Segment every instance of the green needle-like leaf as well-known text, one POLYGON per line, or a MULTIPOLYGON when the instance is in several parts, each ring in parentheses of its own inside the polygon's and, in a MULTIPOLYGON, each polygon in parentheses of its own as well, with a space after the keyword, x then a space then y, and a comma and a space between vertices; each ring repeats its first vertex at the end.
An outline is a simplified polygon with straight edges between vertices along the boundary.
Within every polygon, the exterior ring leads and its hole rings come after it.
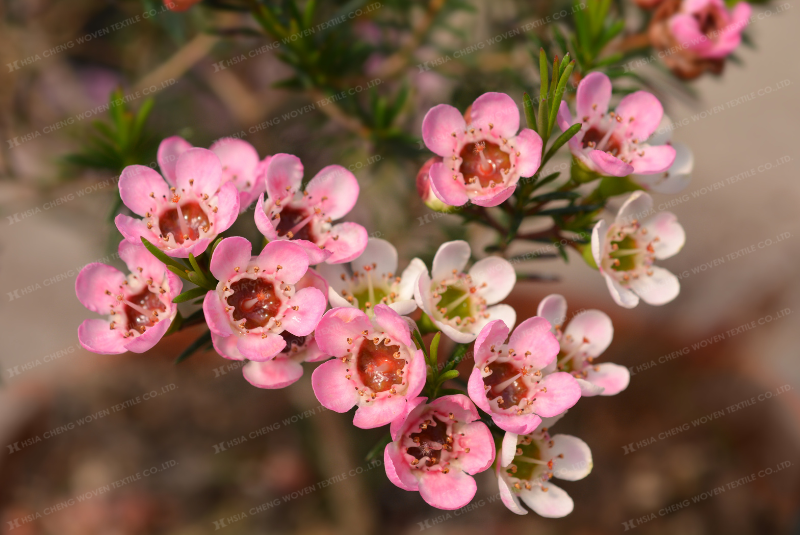
POLYGON ((152 254, 160 261, 169 267, 172 266, 182 271, 185 271, 187 267, 186 265, 179 262, 173 258, 166 255, 163 251, 159 249, 145 238, 141 236, 141 241, 148 250, 152 254))
POLYGON ((203 346, 211 341, 211 335, 210 331, 206 331, 197 339, 184 350, 175 360, 175 365, 185 360, 194 354, 198 350, 203 346))
POLYGON ((536 118, 532 100, 529 94, 526 91, 523 95, 523 106, 527 127, 537 132, 536 118))
POLYGON ((581 123, 576 123, 569 128, 558 137, 547 152, 541 163, 540 167, 543 167, 548 160, 581 129, 581 123))
POLYGON ((172 303, 180 303, 184 302, 200 297, 204 296, 209 290, 201 287, 197 287, 189 290, 180 294, 173 299, 172 303))

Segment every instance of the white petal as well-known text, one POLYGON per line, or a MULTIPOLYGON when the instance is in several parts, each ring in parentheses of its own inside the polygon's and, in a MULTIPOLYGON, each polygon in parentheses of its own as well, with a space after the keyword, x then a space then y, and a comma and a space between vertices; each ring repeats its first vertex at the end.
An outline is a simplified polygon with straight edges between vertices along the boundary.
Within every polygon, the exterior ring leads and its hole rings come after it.
POLYGON ((650 195, 642 191, 634 191, 621 207, 615 219, 616 224, 626 225, 636 221, 640 221, 653 214, 653 201, 650 195))
POLYGON ((588 310, 578 314, 571 320, 564 333, 564 337, 562 340, 562 345, 567 344, 566 338, 571 338, 574 344, 582 344, 584 340, 588 340, 588 346, 582 349, 588 357, 596 357, 602 354, 610 344, 613 338, 613 326, 610 318, 604 313, 598 310, 588 310))
POLYGON ((591 240, 591 247, 593 258, 598 268, 602 271, 602 257, 608 232, 608 225, 604 220, 600 220, 593 228, 591 240))
POLYGON ((329 286, 328 293, 328 299, 330 303, 332 308, 343 307, 354 307, 355 305, 351 304, 343 297, 337 292, 336 292, 332 286, 329 286))
POLYGON ((414 258, 404 270, 401 277, 401 281, 399 285, 398 294, 398 299, 413 299, 414 293, 414 287, 416 284, 419 276, 422 272, 426 272, 427 268, 420 258, 414 258))
POLYGON ((469 244, 466 241, 460 240, 443 243, 439 248, 434 258, 433 262, 431 275, 433 280, 439 280, 451 276, 454 269, 457 272, 463 272, 466 265, 470 257, 471 251, 469 244))
POLYGON ((507 260, 498 257, 492 256, 483 259, 475 263, 469 271, 469 274, 478 292, 486 301, 489 305, 497 303, 507 297, 513 288, 516 282, 516 274, 513 267, 507 260))
POLYGON ((576 437, 569 435, 556 435, 551 438, 550 444, 552 445, 545 454, 547 458, 553 458, 553 473, 554 477, 564 480, 571 481, 579 480, 585 477, 591 472, 593 465, 591 451, 588 445, 582 440, 576 437))
POLYGON ((410 299, 405 300, 398 300, 388 305, 389 307, 400 315, 407 315, 413 313, 417 308, 416 300, 410 299))
POLYGON ((349 282, 350 276, 344 264, 334 264, 320 263, 315 269, 326 281, 331 289, 335 290, 339 295, 344 290, 349 290, 350 283, 349 282), (342 277, 344 275, 344 280, 342 277))
POLYGON ((678 253, 684 245, 686 240, 685 232, 681 225, 677 222, 677 217, 673 214, 669 212, 661 212, 645 220, 642 225, 648 232, 647 236, 652 240, 657 236, 659 240, 651 242, 653 247, 656 258, 660 260, 668 258, 678 253))
POLYGON ((596 385, 588 381, 583 379, 577 378, 578 385, 580 386, 581 392, 581 397, 593 397, 599 395, 603 392, 604 388, 601 386, 596 385))
POLYGON ((544 482, 542 487, 547 488, 546 492, 537 486, 533 487, 530 491, 524 490, 520 493, 520 497, 526 505, 539 515, 548 518, 560 518, 565 516, 572 512, 574 505, 573 501, 565 491, 549 482, 544 482))
POLYGON ((398 256, 396 248, 387 241, 379 238, 369 238, 367 246, 362 254, 351 263, 353 271, 365 271, 365 266, 372 268, 379 276, 390 273, 394 275, 396 273, 398 262, 398 256))
POLYGON ((498 473, 498 482, 499 492, 502 502, 509 510, 519 515, 524 515, 529 513, 522 507, 517 496, 511 489, 502 474, 498 473))
POLYGON ((479 331, 488 323, 495 320, 503 320, 510 331, 513 330, 516 320, 516 313, 512 306, 504 304, 499 304, 487 308, 486 311, 489 315, 489 318, 479 317, 476 323, 476 330, 479 331))
POLYGON ((500 466, 505 467, 509 465, 513 460, 516 454, 518 434, 509 432, 506 432, 502 442, 500 460, 500 466))
POLYGON ((619 305, 625 308, 633 308, 637 306, 639 302, 639 298, 636 293, 622 286, 614 279, 611 276, 605 275, 606 282, 610 293, 615 302, 619 305))
POLYGON ((657 306, 665 304, 676 298, 680 291, 680 283, 676 276, 667 270, 663 268, 651 265, 650 269, 652 273, 650 276, 644 275, 632 280, 630 284, 631 289, 637 294, 647 303, 651 305, 657 306))
POLYGON ((567 313, 567 303, 565 298, 558 294, 552 294, 547 296, 539 303, 537 311, 537 316, 543 317, 551 324, 552 328, 551 332, 555 332, 556 327, 563 327, 567 313))

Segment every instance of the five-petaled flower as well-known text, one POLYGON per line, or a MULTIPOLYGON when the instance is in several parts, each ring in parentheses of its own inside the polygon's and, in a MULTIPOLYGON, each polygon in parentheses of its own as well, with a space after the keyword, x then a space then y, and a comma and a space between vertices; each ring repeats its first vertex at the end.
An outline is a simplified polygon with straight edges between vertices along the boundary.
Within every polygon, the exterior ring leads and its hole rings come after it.
POLYGON ((621 207, 613 224, 609 225, 601 219, 594 227, 591 242, 592 255, 597 266, 604 277, 614 301, 625 308, 632 308, 638 305, 640 298, 650 305, 662 305, 671 301, 679 294, 680 286, 678 278, 666 269, 653 265, 656 259, 661 260, 671 257, 678 253, 685 243, 685 234, 675 215, 669 212, 654 212, 652 198, 646 193, 639 191, 632 194, 621 207))
POLYGON ((493 320, 502 320, 511 329, 516 322, 516 314, 513 308, 504 304, 496 304, 509 294, 516 282, 516 275, 512 265, 504 259, 497 257, 489 257, 476 262, 466 274, 464 269, 471 254, 470 246, 466 241, 457 240, 442 244, 435 255, 430 275, 426 270, 420 273, 415 289, 415 299, 417 304, 446 336, 459 343, 468 343, 474 340, 484 325, 493 320))
POLYGON ((487 426, 479 420, 479 415, 473 403, 465 395, 449 395, 438 398, 428 404, 423 396, 409 403, 407 415, 392 422, 390 429, 393 442, 387 445, 384 452, 384 463, 388 478, 397 486, 408 491, 419 491, 422 498, 431 506, 447 510, 459 509, 469 503, 476 493, 477 485, 472 475, 482 472, 490 467, 495 457, 495 447, 493 437, 487 426))
POLYGON ((76 282, 76 293, 79 300, 87 309, 110 317, 107 319, 88 319, 81 324, 78 330, 80 344, 89 351, 104 354, 117 354, 129 351, 141 353, 150 349, 163 337, 177 313, 177 306, 171 300, 181 292, 183 282, 160 262, 141 244, 132 244, 123 240, 119 246, 119 255, 131 272, 127 276, 113 267, 100 263, 90 263, 79 272, 76 282))
POLYGON ((598 310, 583 310, 573 317, 567 327, 563 329, 567 313, 567 304, 563 295, 551 294, 543 299, 539 305, 537 315, 544 318, 551 324, 553 333, 560 344, 560 351, 557 359, 552 362, 542 371, 547 374, 562 370, 571 373, 577 380, 581 388, 581 396, 586 397, 600 395, 608 396, 616 394, 627 388, 630 380, 630 372, 626 367, 611 363, 594 364, 594 360, 606 350, 613 338, 613 326, 610 318, 604 313, 598 310))
POLYGON ((185 258, 191 253, 196 256, 202 253, 216 236, 231 226, 237 217, 239 208, 239 196, 235 185, 230 182, 222 183, 222 168, 218 156, 209 150, 192 147, 178 157, 174 170, 174 184, 170 187, 158 173, 147 166, 135 165, 126 167, 120 176, 119 189, 122 201, 132 212, 144 218, 139 220, 123 214, 116 215, 115 223, 120 232, 130 243, 141 244, 142 236, 170 256, 185 258))
POLYGON ((530 434, 519 435, 508 431, 504 436, 499 459, 496 468, 501 499, 508 509, 517 514, 523 515, 528 513, 520 504, 520 499, 541 517, 558 518, 568 515, 573 509, 573 500, 564 490, 550 483, 552 477, 567 481, 574 481, 582 479, 590 473, 594 465, 590 449, 585 442, 571 435, 558 435, 550 436, 545 425, 552 425, 557 418, 547 420, 530 434))
MULTIPOLYGON (((593 71, 578 84, 576 99, 577 121, 581 122, 581 130, 569 140, 568 145, 578 164, 591 171, 601 175, 622 177, 634 173, 644 175, 665 172, 675 160, 675 149, 668 145, 653 145, 646 142, 656 130, 663 116, 663 108, 656 97, 644 91, 638 91, 624 97, 614 111, 608 110, 612 92, 611 82, 605 74, 593 71)), ((565 132, 574 122, 567 103, 561 102, 557 119, 560 128, 565 132)))
POLYGON ((444 104, 438 105, 428 111, 423 121, 422 130, 423 139, 427 148, 444 160, 433 163, 429 170, 430 184, 436 197, 448 205, 460 206, 470 201, 474 204, 487 207, 498 206, 512 195, 520 177, 529 177, 536 173, 541 162, 542 140, 535 131, 524 127, 520 132, 520 112, 512 98, 503 93, 485 93, 475 100, 466 119, 456 108, 444 104))
POLYGON ((290 242, 278 241, 268 243, 258 256, 251 257, 252 248, 249 241, 240 237, 231 237, 221 241, 214 251, 209 269, 219 282, 216 289, 207 293, 202 307, 216 349, 224 357, 235 360, 267 361, 275 357, 287 346, 287 339, 281 334, 286 331, 297 337, 304 337, 313 332, 323 313, 327 302, 322 292, 312 285, 300 289, 296 287, 308 270, 308 257, 300 246, 290 242), (226 350, 233 345, 234 339, 236 352, 226 350), (232 338, 232 340, 222 340, 218 338, 232 338))
MULTIPOLYGON (((245 141, 237 138, 222 138, 213 143, 209 149, 217 155, 222 165, 222 175, 221 184, 232 182, 236 187, 239 193, 239 212, 244 212, 265 190, 265 174, 270 155, 260 160, 257 152, 254 147, 245 141)), ((163 176, 172 187, 177 184, 176 165, 179 156, 193 147, 189 142, 178 136, 172 136, 163 140, 159 146, 157 159, 163 176)))
POLYGON ((418 308, 414 299, 414 286, 420 273, 426 270, 424 263, 416 257, 412 260, 401 275, 397 276, 398 258, 397 251, 388 241, 377 238, 370 238, 365 251, 348 266, 339 264, 321 264, 318 269, 329 285, 329 299, 333 307, 355 307, 372 314, 372 307, 378 304, 385 304, 402 315, 409 314, 418 308))
POLYGON ((369 238, 365 228, 353 222, 332 224, 333 220, 342 218, 354 207, 359 194, 359 184, 352 173, 338 165, 331 165, 324 168, 301 190, 303 166, 299 158, 288 154, 276 154, 271 158, 266 171, 266 187, 268 198, 260 197, 255 210, 255 222, 260 232, 269 240, 292 240, 306 250, 312 266, 324 261, 331 264, 347 262, 357 258, 365 249, 369 238))
POLYGON ((349 307, 339 307, 328 311, 319 323, 315 333, 316 341, 323 352, 336 358, 320 365, 312 374, 312 385, 317 398, 324 407, 337 412, 345 412, 358 405, 353 422, 359 428, 373 428, 388 424, 403 414, 408 403, 419 395, 426 381, 426 366, 422 350, 417 349, 412 341, 410 327, 405 318, 385 305, 376 305, 371 319, 364 311, 349 307))
POLYGON ((581 390, 575 378, 567 372, 542 373, 544 369, 555 359, 559 351, 559 343, 551 332, 551 325, 542 317, 533 317, 522 322, 513 332, 506 345, 510 329, 501 321, 492 321, 484 327, 475 342, 474 357, 475 364, 468 382, 469 395, 478 407, 491 415, 495 423, 502 429, 515 433, 526 434, 532 432, 541 422, 541 417, 552 417, 560 414, 576 404, 581 396, 581 390))

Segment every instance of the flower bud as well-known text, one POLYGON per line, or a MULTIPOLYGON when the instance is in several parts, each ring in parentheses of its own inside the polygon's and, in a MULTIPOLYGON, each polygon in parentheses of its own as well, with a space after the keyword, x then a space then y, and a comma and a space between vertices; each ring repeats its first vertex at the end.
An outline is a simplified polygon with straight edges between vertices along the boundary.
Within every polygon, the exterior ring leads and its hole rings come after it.
POLYGON ((433 157, 427 160, 419 171, 416 178, 416 185, 418 194, 425 204, 432 210, 440 212, 450 212, 453 207, 445 203, 436 197, 432 189, 429 174, 429 170, 433 164, 442 161, 442 157, 433 157))

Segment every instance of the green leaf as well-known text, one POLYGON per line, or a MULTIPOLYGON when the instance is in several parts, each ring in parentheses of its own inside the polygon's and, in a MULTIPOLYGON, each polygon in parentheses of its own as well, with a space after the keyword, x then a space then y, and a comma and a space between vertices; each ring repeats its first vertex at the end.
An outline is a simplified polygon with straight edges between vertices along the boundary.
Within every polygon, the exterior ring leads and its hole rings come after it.
POLYGON ((551 104, 550 116, 548 128, 548 136, 550 135, 556 119, 558 110, 561 102, 562 101, 565 88, 574 67, 574 62, 571 62, 565 69, 558 83, 557 88, 554 93, 554 97, 551 104))
POLYGON ((209 289, 214 289, 217 285, 217 281, 210 276, 201 268, 193 254, 189 252, 188 258, 191 265, 194 271, 198 278, 204 282, 203 286, 209 289))
POLYGON ((167 336, 175 332, 179 331, 183 323, 183 318, 179 310, 175 317, 172 321, 168 329, 163 336, 167 336))
POLYGON ((429 356, 427 348, 418 329, 412 329, 412 336, 414 341, 417 348, 418 349, 422 350, 425 357, 426 362, 430 361, 429 360, 429 356))
POLYGON ((542 161, 541 166, 542 166, 565 144, 581 129, 581 123, 576 123, 571 126, 557 138, 545 155, 542 161))
MULTIPOLYGON (((545 52, 543 48, 540 48, 539 62, 540 66, 540 103, 545 100, 546 100, 548 92, 548 64, 545 52)), ((541 111, 541 103, 540 105, 540 113, 541 111)))
POLYGON ((572 191, 555 191, 542 194, 534 197, 530 199, 530 203, 534 203, 547 202, 557 200, 572 200, 580 198, 582 196, 580 193, 572 191))
POLYGON ((457 378, 460 374, 457 370, 450 370, 441 374, 438 379, 440 384, 444 383, 445 381, 457 378))
POLYGON ((189 290, 180 294, 173 299, 172 303, 180 303, 184 302, 200 297, 204 296, 209 290, 201 287, 197 287, 189 290))
POLYGON ((537 131, 537 126, 535 113, 532 100, 529 94, 526 91, 523 95, 523 107, 528 128, 537 131))
POLYGON ((187 269, 183 268, 177 268, 171 265, 166 265, 167 269, 187 281, 192 282, 189 277, 189 273, 190 273, 187 269))
POLYGON ((219 245, 224 238, 220 236, 213 243, 207 251, 208 253, 208 259, 213 258, 213 254, 218 245, 219 245))
POLYGON ((154 106, 154 100, 151 96, 143 102, 136 115, 134 121, 131 131, 131 139, 134 144, 139 140, 145 123, 151 112, 154 106))
POLYGON ((469 348, 469 344, 458 344, 455 349, 453 353, 448 358, 445 370, 449 370, 455 368, 465 357, 469 348))
POLYGON ((175 360, 175 365, 185 360, 194 354, 198 350, 203 346, 211 341, 211 331, 206 331, 197 339, 184 350, 175 360))
POLYGON ((151 254, 153 254, 156 258, 167 266, 172 266, 183 271, 186 271, 186 266, 183 264, 165 254, 165 253, 150 242, 145 238, 141 236, 141 241, 151 254))
POLYGON ((560 176, 561 172, 556 172, 546 176, 538 181, 535 185, 534 189, 538 189, 543 186, 555 180, 560 176))
POLYGON ((371 461, 377 458, 382 455, 387 445, 392 442, 391 435, 390 433, 385 433, 381 438, 370 450, 367 454, 365 458, 366 461, 371 461))
POLYGON ((441 336, 441 330, 434 335, 434 336, 431 342, 430 347, 430 356, 429 354, 430 362, 432 367, 438 367, 438 348, 441 336))

